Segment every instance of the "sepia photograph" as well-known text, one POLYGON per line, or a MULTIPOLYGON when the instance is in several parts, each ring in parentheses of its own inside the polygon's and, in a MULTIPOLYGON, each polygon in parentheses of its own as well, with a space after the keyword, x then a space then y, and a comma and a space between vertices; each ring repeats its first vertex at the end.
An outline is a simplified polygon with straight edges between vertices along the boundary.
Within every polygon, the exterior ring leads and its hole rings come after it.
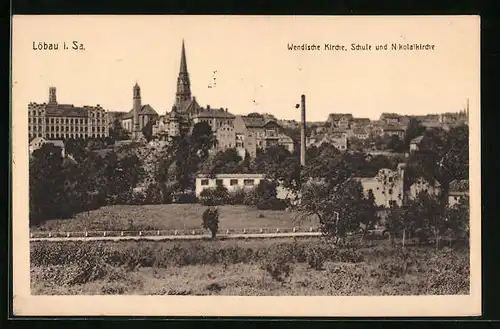
POLYGON ((13 280, 15 313, 23 315, 360 316, 462 316, 481 315, 480 57, 479 16, 473 16, 109 16, 41 16, 13 16, 12 45, 13 280))

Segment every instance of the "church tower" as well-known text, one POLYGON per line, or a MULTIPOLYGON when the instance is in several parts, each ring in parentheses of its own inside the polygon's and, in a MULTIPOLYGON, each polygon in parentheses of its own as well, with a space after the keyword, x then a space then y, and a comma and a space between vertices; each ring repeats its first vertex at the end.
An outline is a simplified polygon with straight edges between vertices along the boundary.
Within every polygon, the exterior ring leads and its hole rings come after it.
POLYGON ((141 100, 140 88, 138 84, 136 83, 133 88, 133 129, 132 136, 134 137, 138 137, 141 133, 139 121, 139 113, 142 107, 141 100))
POLYGON ((187 67, 185 50, 184 39, 182 42, 181 58, 179 76, 178 74, 177 84, 176 101, 175 103, 178 110, 183 110, 182 104, 186 102, 191 100, 190 82, 187 67))
POLYGON ((49 87, 49 104, 57 104, 56 91, 56 87, 49 87))

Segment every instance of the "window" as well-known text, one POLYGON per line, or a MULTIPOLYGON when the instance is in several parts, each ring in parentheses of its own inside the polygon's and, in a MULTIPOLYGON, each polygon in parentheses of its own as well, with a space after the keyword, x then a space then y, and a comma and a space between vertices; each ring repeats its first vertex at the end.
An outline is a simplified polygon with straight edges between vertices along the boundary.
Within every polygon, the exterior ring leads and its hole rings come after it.
POLYGON ((202 179, 201 182, 202 187, 203 186, 207 186, 209 184, 209 180, 207 179, 202 179))
POLYGON ((218 186, 222 186, 223 184, 223 180, 221 179, 216 179, 216 185, 218 186))
POLYGON ((233 186, 238 184, 238 179, 231 179, 230 181, 230 185, 233 186))
POLYGON ((254 180, 252 179, 245 179, 244 181, 244 185, 247 186, 253 186, 254 184, 254 180))

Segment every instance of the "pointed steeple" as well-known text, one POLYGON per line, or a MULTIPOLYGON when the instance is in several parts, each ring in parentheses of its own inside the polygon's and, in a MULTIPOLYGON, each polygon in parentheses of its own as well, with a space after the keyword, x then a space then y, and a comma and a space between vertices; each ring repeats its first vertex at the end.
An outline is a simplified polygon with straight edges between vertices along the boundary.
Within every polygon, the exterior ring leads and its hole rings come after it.
POLYGON ((191 100, 190 82, 187 67, 185 48, 184 40, 183 39, 182 44, 181 57, 179 75, 178 74, 177 85, 176 100, 175 105, 176 103, 178 109, 182 112, 184 108, 183 104, 187 103, 187 101, 191 100))
POLYGON ((186 73, 187 75, 187 67, 185 51, 185 45, 184 40, 183 38, 182 43, 181 57, 180 68, 180 73, 186 73))

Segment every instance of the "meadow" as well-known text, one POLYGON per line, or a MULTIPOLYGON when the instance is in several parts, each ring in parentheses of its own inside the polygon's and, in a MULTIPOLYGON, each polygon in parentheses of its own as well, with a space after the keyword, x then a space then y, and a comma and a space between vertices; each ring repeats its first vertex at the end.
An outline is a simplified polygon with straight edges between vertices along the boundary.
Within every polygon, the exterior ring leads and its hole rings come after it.
POLYGON ((155 295, 239 295, 255 296, 264 295, 349 295, 353 296, 370 295, 418 295, 469 294, 469 253, 467 248, 462 246, 448 247, 436 250, 431 246, 408 245, 404 250, 399 246, 390 246, 386 240, 364 242, 355 246, 335 247, 325 238, 285 238, 279 239, 217 240, 164 242, 144 241, 110 242, 30 242, 31 282, 32 294, 41 295, 81 294, 92 295, 116 294, 155 295))
MULTIPOLYGON (((197 204, 163 204, 159 205, 121 205, 105 206, 98 209, 77 214, 74 218, 64 219, 54 219, 46 221, 39 225, 31 228, 31 232, 46 231, 80 232, 89 231, 124 231, 188 230, 201 228, 201 220, 203 212, 207 207, 197 204)), ((312 217, 303 218, 296 212, 268 210, 259 210, 255 208, 241 205, 225 205, 220 207, 219 227, 221 231, 228 229, 265 228, 271 228, 316 227, 318 223, 317 219, 312 217)))

